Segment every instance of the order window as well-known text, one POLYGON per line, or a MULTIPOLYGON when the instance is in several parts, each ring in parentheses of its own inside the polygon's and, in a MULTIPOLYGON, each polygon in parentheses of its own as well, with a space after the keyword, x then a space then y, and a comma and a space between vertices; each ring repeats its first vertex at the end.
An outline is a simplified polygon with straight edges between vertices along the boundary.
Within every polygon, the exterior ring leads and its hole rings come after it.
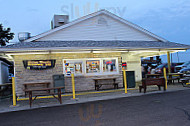
POLYGON ((112 59, 108 60, 103 60, 103 72, 116 72, 117 71, 116 66, 116 60, 115 59, 112 59))
POLYGON ((87 60, 86 63, 86 73, 96 73, 100 72, 100 60, 87 60))
POLYGON ((118 72, 118 59, 116 58, 90 58, 88 59, 64 59, 63 62, 63 71, 65 75, 70 76, 72 72, 73 73, 76 75, 93 75, 110 74, 117 74, 118 72))
POLYGON ((65 74, 67 75, 71 75, 71 73, 78 74, 82 74, 83 70, 82 72, 82 65, 83 63, 82 62, 74 61, 67 61, 63 64, 65 64, 65 74))

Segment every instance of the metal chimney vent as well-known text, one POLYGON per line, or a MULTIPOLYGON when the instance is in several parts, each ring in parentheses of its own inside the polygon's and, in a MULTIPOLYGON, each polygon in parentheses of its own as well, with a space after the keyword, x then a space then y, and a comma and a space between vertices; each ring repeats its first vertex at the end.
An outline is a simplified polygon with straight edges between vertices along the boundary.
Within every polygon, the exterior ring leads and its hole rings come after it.
POLYGON ((69 16, 67 15, 54 15, 54 16, 51 22, 51 29, 53 29, 62 25, 67 24, 69 20, 69 16))

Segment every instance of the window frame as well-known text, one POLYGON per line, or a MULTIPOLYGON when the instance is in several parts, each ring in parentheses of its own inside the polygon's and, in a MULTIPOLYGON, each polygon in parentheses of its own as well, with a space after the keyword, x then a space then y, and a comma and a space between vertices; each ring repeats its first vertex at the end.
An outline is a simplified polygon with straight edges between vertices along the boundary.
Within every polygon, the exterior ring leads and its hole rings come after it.
POLYGON ((67 62, 67 60, 72 62, 76 62, 74 61, 78 62, 82 62, 82 73, 78 73, 76 74, 75 72, 75 75, 83 75, 84 73, 84 69, 83 71, 84 65, 83 60, 77 59, 63 59, 63 74, 66 76, 70 76, 72 75, 67 75, 66 71, 65 70, 66 66, 65 68, 65 64, 64 61, 66 60, 67 62))
POLYGON ((108 75, 119 74, 119 67, 118 58, 112 57, 114 58, 89 58, 73 59, 63 59, 63 74, 66 76, 70 76, 72 75, 67 75, 65 69, 65 65, 64 61, 73 61, 82 62, 82 73, 80 74, 76 74, 74 73, 75 76, 89 76, 104 75, 108 75), (100 72, 92 73, 86 73, 86 62, 90 60, 99 60, 100 62, 100 72), (116 60, 115 65, 116 63, 115 67, 116 65, 116 71, 110 72, 104 72, 103 69, 103 60, 116 60))
POLYGON ((118 69, 119 71, 118 58, 102 58, 102 73, 106 74, 113 73, 119 73, 119 72, 118 69), (104 72, 103 69, 103 60, 115 60, 115 63, 116 71, 110 72, 104 72))

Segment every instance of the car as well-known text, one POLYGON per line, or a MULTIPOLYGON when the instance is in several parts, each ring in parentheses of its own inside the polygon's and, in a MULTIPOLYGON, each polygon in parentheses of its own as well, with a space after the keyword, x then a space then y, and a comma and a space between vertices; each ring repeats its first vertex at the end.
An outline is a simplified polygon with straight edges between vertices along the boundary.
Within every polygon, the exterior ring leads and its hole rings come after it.
POLYGON ((186 62, 181 65, 175 66, 175 72, 178 72, 182 69, 188 66, 189 64, 190 66, 190 61, 188 61, 186 62))
MULTIPOLYGON (((168 71, 168 63, 164 63, 160 65, 155 68, 155 73, 158 74, 163 74, 163 69, 165 66, 167 73, 168 71)), ((171 72, 174 73, 175 72, 174 67, 177 66, 177 63, 171 63, 171 72)))
POLYGON ((179 73, 188 74, 190 74, 190 65, 189 65, 185 67, 180 70, 179 73))

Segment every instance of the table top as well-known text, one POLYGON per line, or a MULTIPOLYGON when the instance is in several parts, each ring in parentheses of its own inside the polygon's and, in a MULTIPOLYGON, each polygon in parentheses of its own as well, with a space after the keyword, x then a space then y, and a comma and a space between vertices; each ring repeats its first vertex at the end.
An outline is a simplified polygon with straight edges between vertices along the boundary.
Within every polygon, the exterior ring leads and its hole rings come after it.
POLYGON ((8 86, 13 84, 11 83, 7 83, 3 84, 0 84, 0 86, 8 86))
POLYGON ((164 76, 161 74, 145 74, 148 76, 164 76))
POLYGON ((25 83, 22 85, 29 85, 42 84, 50 84, 50 82, 32 82, 30 83, 25 83))
POLYGON ((167 75, 183 75, 183 73, 170 73, 167 75))
POLYGON ((32 89, 28 89, 24 90, 25 92, 34 91, 40 91, 53 90, 58 89, 62 89, 66 88, 62 86, 60 87, 56 87, 48 88, 44 88, 32 89))
POLYGON ((113 80, 117 78, 115 78, 95 78, 92 80, 113 80))

